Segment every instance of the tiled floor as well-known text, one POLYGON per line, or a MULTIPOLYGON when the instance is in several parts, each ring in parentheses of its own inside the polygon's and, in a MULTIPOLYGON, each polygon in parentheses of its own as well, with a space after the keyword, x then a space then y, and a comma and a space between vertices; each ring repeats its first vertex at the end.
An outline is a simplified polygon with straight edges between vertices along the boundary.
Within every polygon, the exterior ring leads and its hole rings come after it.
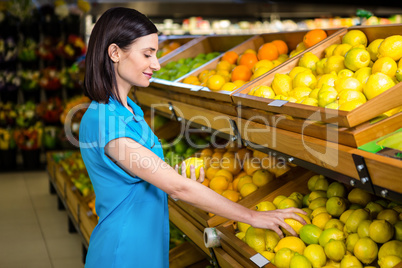
POLYGON ((78 233, 68 233, 68 217, 66 211, 57 209, 57 194, 50 194, 48 175, 45 171, 33 171, 31 172, 20 172, 0 173, 0 267, 11 268, 77 268, 84 267, 82 260, 82 241, 78 233))

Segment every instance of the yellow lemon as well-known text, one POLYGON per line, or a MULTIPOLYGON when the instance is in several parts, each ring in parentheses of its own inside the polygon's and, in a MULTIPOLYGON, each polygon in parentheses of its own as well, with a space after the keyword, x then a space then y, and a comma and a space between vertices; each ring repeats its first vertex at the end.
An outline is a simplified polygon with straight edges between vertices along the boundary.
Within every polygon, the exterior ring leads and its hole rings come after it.
POLYGON ((372 195, 366 191, 363 190, 359 188, 353 188, 349 193, 347 199, 352 203, 361 205, 363 207, 367 205, 371 200, 372 199, 372 195))
POLYGON ((339 240, 330 240, 324 247, 324 251, 327 257, 332 260, 336 262, 340 262, 343 258, 346 253, 346 247, 344 242, 339 240))
POLYGON ((331 228, 327 229, 324 229, 319 238, 319 244, 324 247, 329 241, 333 240, 337 240, 344 241, 346 237, 345 236, 344 232, 336 228, 331 228))
POLYGON ((304 67, 313 70, 311 71, 315 71, 316 67, 316 63, 320 60, 316 55, 311 52, 307 52, 303 54, 303 55, 299 60, 298 66, 304 67))
POLYGON ((326 207, 324 206, 320 207, 319 207, 313 210, 310 216, 311 219, 315 219, 313 218, 320 214, 325 212, 326 214, 327 212, 326 207))
POLYGON ((340 106, 345 103, 352 101, 357 101, 361 103, 365 103, 367 100, 365 96, 362 92, 353 90, 344 90, 339 93, 338 94, 337 98, 340 106))
POLYGON ((372 73, 372 68, 370 67, 364 67, 359 69, 354 73, 353 77, 354 77, 359 80, 362 85, 364 86, 366 83, 369 77, 372 73))
POLYGON ((222 87, 226 82, 225 78, 221 75, 216 74, 211 76, 207 79, 206 87, 207 86, 210 90, 214 91, 217 91, 221 89, 222 87))
POLYGON ((362 92, 363 91, 363 87, 359 80, 357 78, 351 77, 343 77, 345 78, 340 78, 335 81, 335 88, 339 93, 345 90, 348 91, 358 91, 362 92))
POLYGON ((197 179, 199 178, 200 170, 200 169, 204 167, 204 163, 203 159, 195 157, 190 157, 184 161, 186 165, 186 175, 189 179, 191 175, 191 166, 192 164, 195 168, 195 175, 197 179))
POLYGON ((232 65, 228 61, 222 60, 220 61, 219 61, 217 65, 216 70, 224 70, 230 72, 232 69, 232 65))
POLYGON ((395 232, 395 239, 399 241, 402 241, 402 220, 399 220, 398 222, 394 224, 395 232))
POLYGON ((344 63, 345 67, 353 71, 356 71, 361 68, 369 66, 371 60, 369 52, 365 49, 356 47, 351 49, 347 52, 345 56, 344 63))
POLYGON ((367 50, 369 52, 371 59, 373 62, 377 60, 378 58, 378 49, 380 45, 384 39, 378 38, 373 41, 368 45, 367 50))
POLYGON ((398 67, 400 68, 397 68, 395 76, 397 81, 400 82, 402 81, 402 68, 398 67))
POLYGON ((346 53, 351 49, 352 49, 352 45, 344 43, 345 44, 340 44, 334 49, 333 54, 334 55, 345 56, 346 53))
POLYGON ((299 66, 295 66, 288 74, 291 79, 293 80, 296 75, 301 72, 308 71, 306 72, 310 72, 312 73, 311 69, 305 67, 299 66))
POLYGON ((295 252, 288 248, 283 248, 276 252, 274 257, 273 259, 273 263, 276 267, 281 268, 288 268, 291 260, 295 254, 295 252))
POLYGON ((273 204, 278 208, 279 203, 288 197, 284 195, 279 195, 275 197, 273 201, 273 204))
POLYGON ((233 202, 238 202, 240 197, 240 193, 236 191, 228 189, 229 190, 226 190, 222 192, 222 196, 223 196, 227 198, 233 202))
POLYGON ((299 235, 303 242, 304 242, 309 245, 312 244, 318 244, 319 242, 319 238, 322 232, 322 229, 315 225, 310 223, 311 224, 307 224, 301 227, 299 231, 299 235))
POLYGON ((355 256, 349 255, 345 255, 340 264, 340 268, 347 268, 351 267, 356 268, 363 268, 363 266, 359 260, 355 256))
POLYGON ((385 220, 392 224, 393 225, 399 220, 398 217, 399 213, 396 210, 392 209, 384 209, 378 213, 377 218, 379 220, 385 220))
POLYGON ((292 97, 293 97, 298 100, 309 96, 312 90, 310 87, 305 86, 301 86, 299 87, 295 87, 289 92, 289 96, 292 97))
POLYGON ((291 260, 289 266, 289 268, 312 268, 312 264, 310 262, 304 255, 296 254, 295 255, 291 260))
POLYGON ((374 242, 383 244, 391 240, 394 235, 394 227, 392 224, 385 220, 376 220, 372 221, 369 227, 368 234, 369 236, 374 242))
POLYGON ((340 78, 353 77, 354 73, 354 72, 348 69, 343 69, 339 71, 338 74, 338 78, 340 78))
POLYGON ((324 178, 324 176, 319 174, 318 174, 311 176, 308 181, 307 186, 310 191, 314 191, 315 190, 314 187, 316 183, 319 178, 324 178))
POLYGON ((265 241, 265 230, 260 228, 255 228, 251 226, 247 230, 244 238, 246 243, 257 252, 261 252, 265 251, 265 246, 266 248, 265 241))
POLYGON ((262 251, 264 252, 259 253, 264 256, 267 260, 272 261, 275 255, 275 253, 267 251, 262 251))
POLYGON ((252 69, 253 73, 260 67, 265 67, 269 69, 270 71, 274 66, 272 62, 272 61, 266 59, 258 61, 255 65, 254 65, 252 69))
POLYGON ((358 234, 359 233, 352 233, 348 235, 346 239, 346 247, 349 252, 353 252, 354 247, 356 243, 360 238, 358 234))
POLYGON ((316 208, 321 207, 325 207, 325 205, 328 199, 325 197, 319 197, 315 199, 310 202, 309 207, 311 209, 314 211, 316 208))
POLYGON ((380 248, 378 254, 378 259, 380 259, 387 256, 394 255, 400 257, 398 258, 402 258, 402 241, 395 240, 391 240, 383 244, 380 248))
POLYGON ((273 80, 271 86, 274 91, 276 95, 281 95, 288 96, 288 94, 292 89, 292 80, 290 76, 286 74, 282 74, 276 73, 273 80))
POLYGON ((183 83, 190 84, 192 84, 196 82, 200 82, 197 76, 189 75, 191 76, 186 76, 188 77, 184 78, 183 83))
POLYGON ((335 49, 339 44, 333 44, 331 45, 326 48, 325 47, 324 53, 325 51, 325 58, 328 58, 333 55, 333 53, 335 49))
POLYGON ((322 267, 326 264, 327 260, 326 253, 325 255, 324 248, 321 246, 316 244, 312 244, 308 246, 307 246, 303 254, 311 263, 313 267, 322 267))
POLYGON ((312 219, 312 223, 324 231, 326 223, 333 217, 329 214, 330 213, 324 212, 317 215, 312 219))
POLYGON ((324 74, 318 79, 316 87, 319 88, 323 87, 321 86, 323 85, 334 86, 335 84, 335 82, 338 78, 337 74, 334 72, 332 72, 328 74, 324 74))
POLYGON ((256 87, 255 87, 252 95, 259 97, 270 98, 272 98, 271 99, 275 97, 275 93, 272 88, 266 85, 260 85, 256 87))
POLYGON ((286 61, 288 58, 289 60, 289 55, 285 54, 281 54, 279 55, 277 60, 281 62, 282 63, 286 61))
POLYGON ((397 64, 392 58, 388 57, 382 57, 375 61, 372 67, 372 73, 375 73, 380 72, 387 75, 392 78, 393 77, 395 76, 397 68, 397 64))
POLYGON ((282 238, 274 249, 275 252, 277 252, 281 249, 284 248, 288 248, 295 252, 300 253, 298 254, 303 254, 304 250, 305 250, 306 246, 302 240, 300 238, 292 236, 289 236, 282 238))
POLYGON ((245 233, 251 225, 250 225, 246 223, 241 222, 237 222, 237 228, 240 232, 244 232, 245 233))
POLYGON ((312 89, 314 89, 317 83, 317 79, 316 79, 315 75, 309 72, 300 72, 294 77, 293 82, 293 88, 300 87, 304 87, 302 86, 308 87, 312 89))
MULTIPOLYGON (((292 229, 296 231, 297 234, 300 234, 300 229, 304 226, 299 221, 292 219, 289 218, 284 220, 292 229)), ((303 218, 306 222, 307 224, 311 224, 311 222, 309 218, 305 215, 300 213, 295 213, 298 215, 303 218)), ((288 235, 290 235, 290 233, 283 228, 281 228, 284 233, 288 235)))
POLYGON ((248 183, 252 183, 252 177, 250 175, 247 175, 240 177, 238 182, 237 185, 237 190, 240 191, 240 190, 244 184, 248 183))
POLYGON ((363 31, 354 29, 356 30, 351 30, 346 33, 342 38, 342 43, 345 44, 350 44, 351 46, 355 46, 360 45, 367 46, 367 41, 368 43, 367 37, 363 31))
POLYGON ((397 263, 398 265, 402 260, 402 259, 397 256, 391 255, 389 256, 387 256, 378 260, 378 264, 379 264, 381 268, 390 268, 397 267, 397 263))
POLYGON ((237 89, 237 87, 235 83, 231 82, 227 82, 222 86, 221 90, 226 91, 235 91, 233 90, 237 89))
POLYGON ((242 197, 245 197, 256 191, 258 188, 255 184, 251 183, 247 183, 243 185, 240 190, 240 193, 242 197))
POLYGON ((389 57, 396 61, 400 60, 402 56, 402 35, 393 35, 384 39, 381 43, 378 49, 378 58, 385 57, 389 57))
POLYGON ((241 240, 243 240, 243 239, 245 236, 245 232, 239 232, 234 235, 241 240))
POLYGON ((336 73, 345 68, 344 61, 346 59, 342 56, 338 55, 333 55, 329 57, 325 65, 324 69, 324 73, 330 73, 333 71, 336 73))
POLYGON ((344 225, 344 223, 340 221, 340 220, 336 218, 333 218, 329 220, 326 224, 324 228, 324 230, 327 229, 332 228, 336 228, 342 231, 343 231, 344 225))
POLYGON ((376 243, 371 239, 367 237, 363 238, 361 238, 355 243, 353 254, 363 263, 367 265, 368 264, 372 263, 377 257, 378 251, 378 247, 376 243))
POLYGON ((282 209, 286 208, 293 207, 297 208, 299 206, 297 202, 293 199, 289 198, 286 198, 284 199, 279 203, 277 207, 278 209, 282 209))
POLYGON ((337 98, 338 93, 334 87, 326 85, 323 85, 321 89, 319 90, 317 98, 318 104, 318 106, 323 107, 324 107, 330 103, 334 102, 337 98))
POLYGON ((369 228, 372 222, 372 220, 363 220, 359 225, 357 229, 357 233, 359 236, 359 238, 368 237, 369 237, 369 228))
POLYGON ((369 100, 384 92, 395 85, 395 82, 388 76, 382 73, 378 72, 379 73, 371 74, 369 77, 366 83, 363 88, 363 92, 367 99, 369 100))
POLYGON ((326 208, 328 212, 331 216, 338 217, 346 210, 347 206, 347 199, 346 201, 343 197, 333 196, 328 199, 326 203, 326 208))
POLYGON ((256 206, 256 210, 259 211, 266 211, 275 210, 276 208, 276 207, 272 202, 268 201, 263 201, 259 203, 256 206))
POLYGON ((239 88, 248 82, 241 80, 235 80, 237 81, 233 81, 233 82, 237 87, 238 88, 239 88))
POLYGON ((300 101, 302 102, 299 103, 312 106, 318 106, 318 102, 317 99, 308 97, 309 98, 306 98, 300 101))
POLYGON ((258 187, 259 187, 263 186, 271 181, 276 178, 275 177, 274 174, 265 169, 259 169, 253 173, 252 178, 253 183, 258 187))
POLYGON ((318 97, 318 93, 320 89, 321 88, 316 87, 316 88, 312 90, 308 96, 309 97, 315 99, 319 98, 318 97))
POLYGON ((274 231, 267 229, 265 231, 265 237, 266 251, 272 252, 273 254, 274 250, 274 249, 280 240, 280 238, 278 234, 274 231))
POLYGON ((370 215, 368 211, 364 209, 356 209, 350 214, 345 223, 345 228, 348 233, 356 233, 357 231, 358 226, 365 220, 369 219, 370 215))
POLYGON ((328 59, 324 57, 325 58, 323 58, 316 63, 316 65, 315 72, 319 75, 321 75, 325 73, 325 66, 328 59))
POLYGON ((325 106, 325 108, 334 109, 339 109, 339 105, 337 101, 333 101, 335 102, 329 103, 329 104, 325 106))

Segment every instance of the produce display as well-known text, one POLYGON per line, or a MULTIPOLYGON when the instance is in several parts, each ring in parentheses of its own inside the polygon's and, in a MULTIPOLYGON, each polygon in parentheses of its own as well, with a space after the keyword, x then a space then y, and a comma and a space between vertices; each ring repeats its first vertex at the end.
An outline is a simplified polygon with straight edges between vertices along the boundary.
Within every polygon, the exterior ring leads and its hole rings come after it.
MULTIPOLYGON (((355 29, 349 31, 343 36, 341 44, 333 44, 326 48, 324 57, 320 58, 312 52, 305 53, 299 60, 297 65, 287 73, 276 73, 270 85, 261 84, 251 89, 247 94, 267 98, 285 100, 292 102, 340 110, 351 111, 378 95, 394 86, 402 80, 402 60, 402 37, 398 35, 393 35, 383 39, 376 39, 369 43, 365 32, 355 29)), ((388 112, 388 116, 399 112, 402 107, 398 107, 388 112)))
POLYGON ((183 83, 203 86, 208 88, 212 91, 232 91, 268 72, 288 59, 295 56, 326 38, 327 34, 324 30, 318 29, 307 32, 303 37, 303 41, 298 44, 295 50, 289 51, 288 44, 284 41, 279 39, 264 43, 257 50, 249 48, 240 54, 232 50, 225 52, 220 59, 215 69, 206 69, 197 75, 190 75, 183 79, 183 83))
POLYGON ((176 41, 172 41, 167 43, 161 47, 159 49, 157 52, 157 57, 160 58, 170 53, 181 46, 182 45, 178 42, 176 41))
POLYGON ((277 208, 298 207, 305 211, 307 215, 299 214, 307 222, 306 226, 293 219, 285 219, 286 223, 290 225, 297 233, 298 237, 292 236, 285 231, 285 237, 281 239, 273 230, 255 228, 245 223, 237 222, 237 230, 236 237, 242 240, 273 263, 277 267, 283 268, 288 267, 363 267, 368 265, 381 268, 392 267, 402 261, 402 220, 401 216, 402 210, 402 205, 388 200, 376 197, 362 189, 349 187, 339 182, 330 180, 321 175, 312 175, 307 183, 308 191, 303 193, 296 191, 288 196, 280 195, 272 197, 272 201, 263 201, 256 205, 255 209, 261 211, 273 210, 277 208))

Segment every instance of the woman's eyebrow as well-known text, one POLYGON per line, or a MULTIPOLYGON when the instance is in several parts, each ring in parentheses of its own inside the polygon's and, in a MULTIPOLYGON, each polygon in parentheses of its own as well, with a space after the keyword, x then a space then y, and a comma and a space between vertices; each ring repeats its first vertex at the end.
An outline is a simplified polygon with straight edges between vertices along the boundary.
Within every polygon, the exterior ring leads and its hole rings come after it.
POLYGON ((147 47, 149 48, 145 48, 142 50, 147 50, 156 51, 156 49, 152 47, 147 47))

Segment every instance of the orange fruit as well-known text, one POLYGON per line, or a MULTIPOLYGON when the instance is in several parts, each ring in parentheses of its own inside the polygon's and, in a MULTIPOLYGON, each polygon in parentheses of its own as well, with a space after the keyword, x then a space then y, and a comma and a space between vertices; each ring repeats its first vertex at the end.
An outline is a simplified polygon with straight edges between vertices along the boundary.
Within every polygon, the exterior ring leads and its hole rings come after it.
POLYGON ((288 52, 288 47, 285 41, 278 39, 279 40, 275 40, 270 43, 274 44, 276 46, 280 55, 283 54, 287 54, 288 52))
POLYGON ((204 181, 200 184, 206 185, 204 186, 209 187, 209 182, 211 181, 207 178, 204 178, 204 181))
POLYGON ((224 53, 221 60, 223 60, 227 61, 232 64, 235 64, 238 58, 239 57, 237 53, 233 51, 228 51, 224 53))
POLYGON ((170 50, 172 50, 176 49, 181 46, 181 44, 175 41, 171 41, 173 42, 170 42, 168 46, 170 50))
POLYGON ((213 190, 221 194, 224 191, 228 189, 229 183, 225 176, 215 176, 209 183, 209 187, 213 190))
POLYGON ((223 196, 234 202, 237 202, 238 201, 240 197, 240 193, 236 191, 232 190, 229 190, 229 189, 222 192, 222 196, 223 196))
POLYGON ((258 59, 256 55, 252 53, 245 53, 247 54, 242 54, 239 59, 238 65, 244 65, 248 67, 251 70, 258 61, 258 59))
POLYGON ((324 30, 320 29, 314 29, 309 31, 304 35, 303 40, 303 42, 306 48, 309 48, 314 45, 321 41, 327 37, 327 34, 324 30))
POLYGON ((275 60, 278 58, 279 54, 279 52, 277 46, 271 42, 261 45, 260 48, 258 50, 257 56, 259 60, 265 60, 263 59, 270 60, 275 60))
POLYGON ((220 169, 215 175, 215 177, 220 176, 226 177, 229 182, 232 182, 233 180, 233 174, 226 170, 222 169, 220 169))
POLYGON ((246 157, 247 158, 248 158, 252 156, 253 155, 253 151, 245 147, 240 149, 236 152, 236 158, 242 163, 246 157))
POLYGON ((212 180, 215 176, 215 175, 220 169, 220 167, 212 166, 210 166, 206 171, 205 175, 207 179, 212 180))
POLYGON ((212 156, 211 157, 210 165, 214 167, 220 167, 220 163, 223 155, 223 152, 214 152, 212 156))
POLYGON ((221 163, 221 167, 222 169, 227 171, 234 175, 237 175, 241 170, 241 165, 238 159, 234 157, 231 157, 227 158, 222 158, 221 163))
POLYGON ((231 81, 241 80, 245 81, 249 81, 252 74, 252 73, 251 69, 244 65, 238 65, 240 66, 236 66, 232 71, 231 76, 231 81))
POLYGON ((243 168, 246 173, 251 176, 255 171, 261 169, 261 163, 260 159, 253 157, 251 158, 246 158, 243 164, 243 168))

